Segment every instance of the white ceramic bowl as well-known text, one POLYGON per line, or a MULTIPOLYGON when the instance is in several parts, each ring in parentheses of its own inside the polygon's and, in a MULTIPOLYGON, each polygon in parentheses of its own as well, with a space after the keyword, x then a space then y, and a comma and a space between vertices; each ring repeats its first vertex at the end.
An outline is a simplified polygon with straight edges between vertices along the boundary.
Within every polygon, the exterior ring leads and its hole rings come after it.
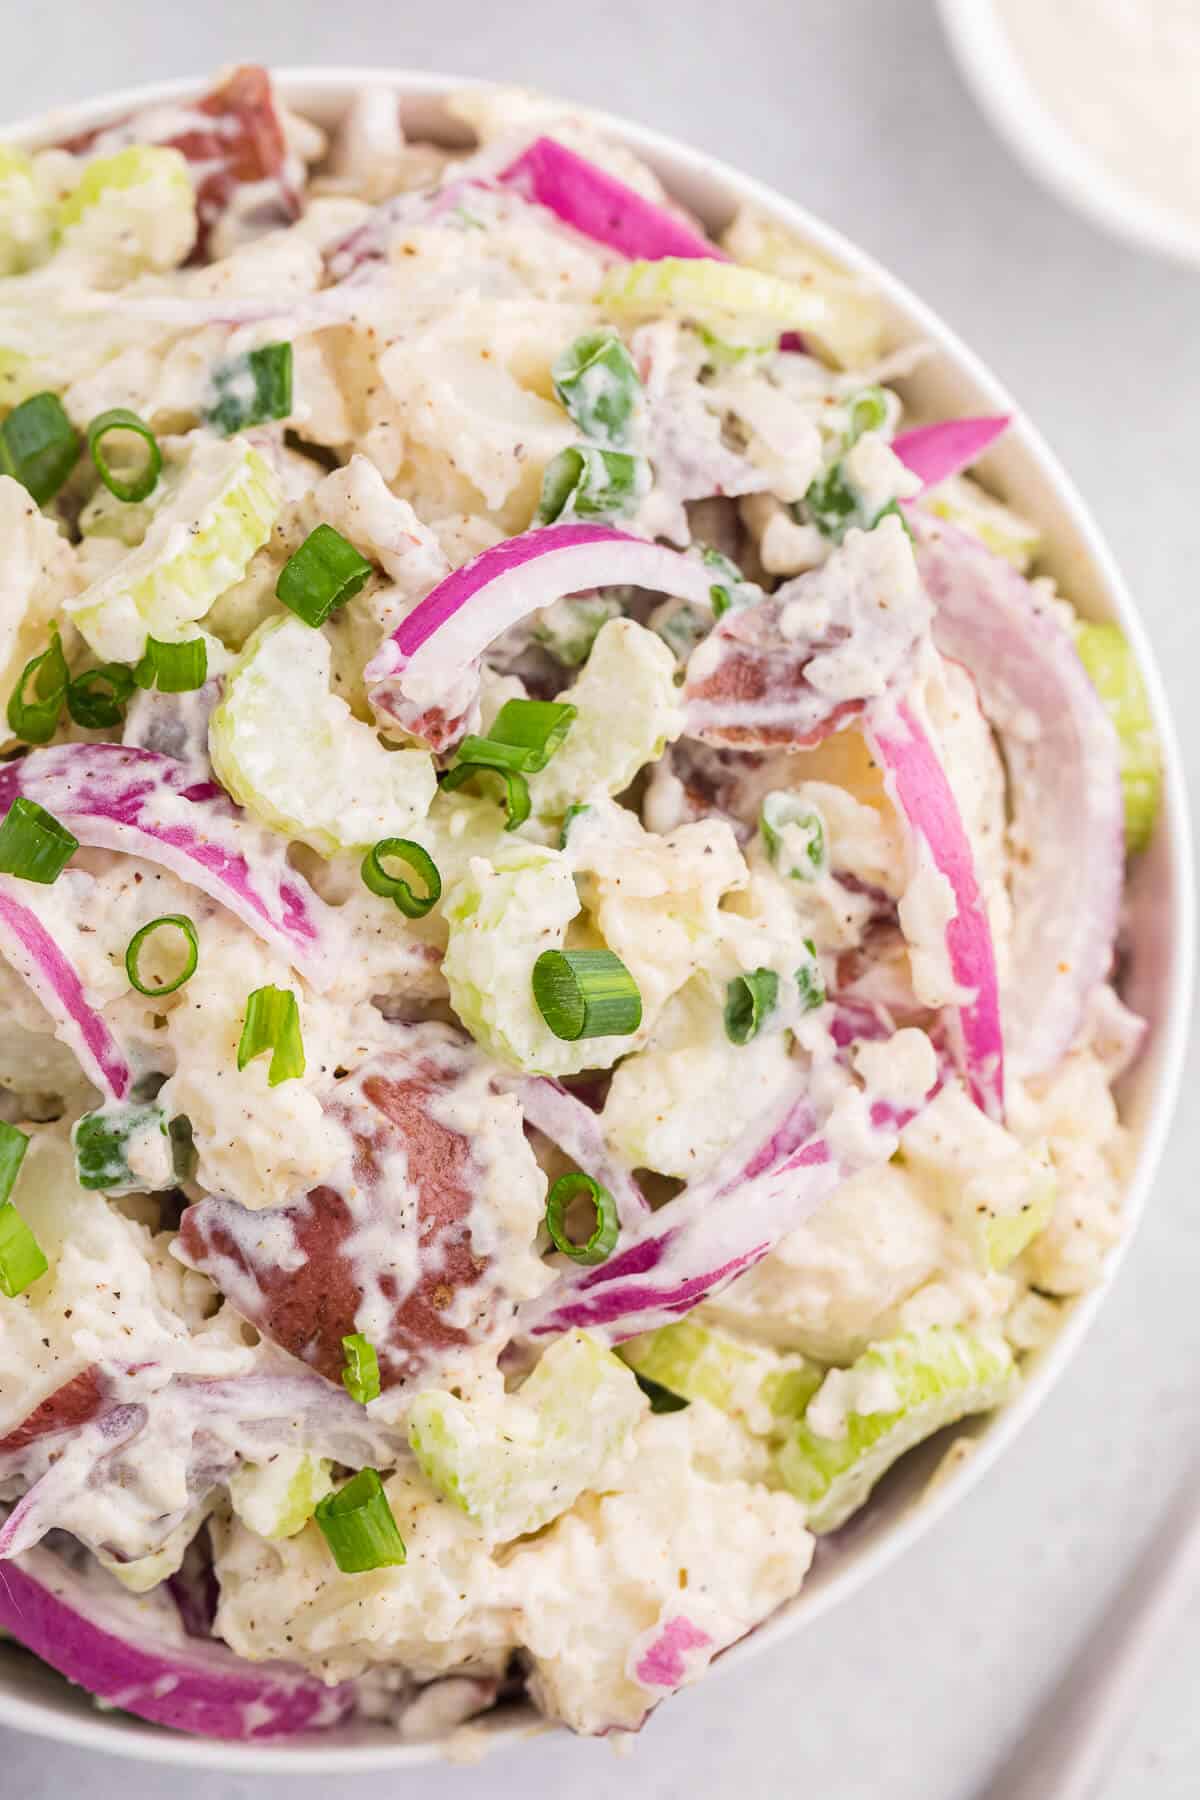
MULTIPOLYGON (((1071 134, 1048 107, 1030 79, 992 0, 937 0, 947 36, 966 81, 987 118, 1031 174, 1064 200, 1112 233, 1139 247, 1194 265, 1200 264, 1200 234, 1184 221, 1124 181, 1071 134)), ((1055 0, 1043 0, 1048 9, 1055 0)))
MULTIPOLYGON (((1149 1044, 1121 1095, 1123 1113, 1137 1140, 1138 1159, 1127 1197, 1124 1248, 1148 1196, 1167 1132, 1185 1049, 1192 983, 1194 898, 1182 769, 1161 683, 1135 609, 1105 545, 1068 478, 1034 430, 1020 418, 986 461, 987 478, 1002 496, 1042 525, 1050 550, 1047 562, 1084 614, 1117 620, 1131 639, 1147 680, 1166 759, 1166 801, 1154 843, 1138 869, 1132 900, 1133 1003, 1153 1021, 1149 1044)), ((1077 1302, 1052 1346, 1040 1356, 1014 1401, 999 1414, 974 1424, 979 1449, 925 1501, 921 1492, 944 1447, 940 1441, 907 1458, 848 1529, 823 1546, 803 1593, 717 1664, 718 1670, 778 1642, 850 1595, 946 1512, 1008 1445, 1053 1383, 1096 1316, 1102 1289, 1077 1302)), ((883 296, 892 346, 918 340, 938 350, 902 388, 912 408, 929 416, 1017 411, 1008 395, 941 321, 873 261, 798 206, 712 159, 645 128, 601 114, 601 124, 652 164, 672 190, 714 228, 722 227, 740 202, 752 201, 829 257, 866 277, 883 296)), ((353 1727, 291 1745, 229 1745, 185 1737, 130 1719, 94 1711, 85 1696, 24 1655, 0 1646, 0 1722, 80 1746, 176 1765, 249 1771, 346 1772, 414 1765, 439 1754, 438 1745, 403 1745, 378 1727, 353 1727)), ((464 135, 445 113, 443 95, 467 83, 438 75, 345 69, 281 72, 276 79, 288 103, 323 124, 333 123, 359 85, 388 79, 401 97, 406 125, 413 135, 461 143, 464 135)), ((133 108, 193 95, 202 84, 185 81, 128 91, 24 122, 3 135, 28 146, 44 144, 106 123, 133 108)), ((532 1726, 531 1714, 515 1711, 494 1719, 496 1737, 524 1735, 532 1726)))

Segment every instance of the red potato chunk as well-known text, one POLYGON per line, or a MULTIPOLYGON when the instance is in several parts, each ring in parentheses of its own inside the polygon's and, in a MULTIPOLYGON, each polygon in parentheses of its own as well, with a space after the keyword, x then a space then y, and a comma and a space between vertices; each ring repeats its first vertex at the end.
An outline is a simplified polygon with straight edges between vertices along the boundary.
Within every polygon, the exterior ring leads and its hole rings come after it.
POLYGON ((64 1383, 37 1406, 22 1423, 0 1439, 0 1458, 23 1451, 40 1439, 62 1431, 76 1429, 98 1416, 105 1403, 104 1381, 98 1368, 93 1366, 85 1369, 64 1383))
MULTIPOLYGON (((187 1209, 177 1247, 187 1263, 208 1275, 234 1305, 262 1334, 334 1382, 340 1382, 344 1362, 343 1337, 361 1330, 375 1346, 384 1390, 412 1382, 430 1367, 489 1336, 507 1312, 491 1256, 476 1243, 471 1216, 488 1184, 488 1164, 462 1126, 478 1092, 480 1107, 488 1103, 486 1086, 479 1088, 478 1059, 437 1026, 413 1030, 417 1051, 382 1052, 337 1086, 327 1108, 347 1133, 348 1157, 339 1177, 315 1188, 299 1203, 268 1211, 251 1211, 223 1198, 208 1198, 187 1209)), ((518 1115, 513 1114, 517 1148, 524 1151, 518 1115)))
POLYGON ((110 126, 68 140, 63 147, 79 155, 121 143, 152 142, 178 149, 195 171, 199 234, 191 261, 206 262, 212 233, 242 185, 269 184, 245 224, 261 231, 291 223, 301 212, 300 196, 289 165, 286 137, 270 77, 263 67, 246 65, 236 68, 218 88, 200 100, 169 108, 155 107, 110 126))
POLYGON ((806 669, 815 656, 847 638, 848 633, 833 634, 795 644, 783 637, 778 626, 781 607, 770 599, 744 611, 727 614, 692 658, 684 690, 689 732, 709 742, 746 750, 812 747, 864 709, 863 699, 831 703, 808 683, 806 669))

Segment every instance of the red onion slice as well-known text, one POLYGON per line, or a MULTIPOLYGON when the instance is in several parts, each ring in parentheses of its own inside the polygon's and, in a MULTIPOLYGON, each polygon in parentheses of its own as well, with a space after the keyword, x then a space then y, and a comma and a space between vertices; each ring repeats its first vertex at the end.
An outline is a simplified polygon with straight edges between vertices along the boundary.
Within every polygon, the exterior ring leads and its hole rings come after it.
POLYGON ((364 672, 372 705, 437 750, 448 748, 466 731, 478 692, 478 659, 494 640, 531 613, 573 593, 615 585, 632 585, 681 597, 711 609, 711 576, 701 563, 653 543, 601 525, 569 524, 536 528, 491 547, 436 585, 382 644, 364 672))
MULTIPOLYGON (((847 1148, 818 1131, 808 1070, 765 1122, 759 1119, 741 1134, 708 1173, 631 1228, 624 1227, 618 1250, 602 1265, 569 1270, 550 1289, 518 1308, 518 1329, 528 1340, 576 1328, 588 1329, 612 1344, 672 1322, 746 1272, 803 1223, 855 1172, 887 1161, 897 1147, 899 1133, 942 1085, 942 1067, 921 1106, 900 1106, 877 1095, 869 1097, 868 1116, 874 1136, 847 1148)), ((892 1029, 872 1008, 837 1006, 830 1016, 838 1062, 845 1064, 855 1041, 888 1038, 892 1029)))
POLYGON ((38 750, 0 769, 0 812, 6 811, 20 794, 38 803, 69 828, 83 845, 134 855, 162 866, 219 902, 322 989, 336 977, 339 930, 336 915, 288 865, 284 842, 244 818, 214 783, 191 784, 185 766, 164 755, 121 745, 98 743, 66 745, 38 750))
POLYGON ((1012 419, 1005 415, 954 419, 915 428, 896 436, 890 444, 894 454, 929 488, 969 469, 1010 425, 1012 419))
POLYGON ((206 1738, 259 1741, 330 1727, 346 1720, 355 1708, 353 1686, 328 1687, 302 1670, 279 1663, 249 1664, 219 1642, 188 1637, 167 1595, 132 1596, 98 1568, 80 1572, 45 1550, 30 1552, 0 1574, 0 1627, 51 1667, 102 1701, 146 1720, 206 1738))
POLYGON ((95 1413, 24 1438, 23 1445, 0 1456, 2 1478, 20 1477, 31 1484, 0 1525, 0 1561, 22 1555, 55 1528, 69 1528, 92 1549, 105 1548, 78 1524, 81 1491, 96 1495, 94 1514, 101 1531, 110 1506, 137 1484, 139 1472, 177 1466, 182 1477, 179 1508, 154 1520, 155 1542, 147 1543, 147 1555, 168 1537, 242 1461, 264 1463, 285 1449, 303 1449, 353 1467, 394 1465, 402 1445, 399 1435, 338 1387, 313 1374, 257 1374, 220 1378, 182 1376, 163 1382, 161 1372, 148 1365, 143 1380, 128 1369, 118 1397, 100 1395, 95 1413))
POLYGON ((911 878, 924 879, 934 871, 949 883, 956 909, 945 925, 945 951, 955 985, 970 994, 951 1010, 951 1036, 969 1092, 982 1111, 999 1122, 1004 1115, 1004 1054, 995 953, 988 918, 977 880, 971 847, 954 795, 938 755, 908 703, 891 708, 871 708, 863 731, 883 770, 885 790, 907 832, 911 878))
POLYGON ((537 1338, 574 1328, 589 1329, 611 1344, 674 1321, 754 1265, 831 1195, 845 1177, 824 1139, 814 1135, 768 1163, 762 1147, 747 1161, 741 1177, 714 1191, 713 1178, 682 1193, 651 1216, 605 1264, 565 1275, 555 1286, 520 1310, 518 1320, 527 1336, 537 1338))
POLYGON ((626 184, 552 138, 540 136, 498 176, 499 182, 547 208, 573 229, 632 260, 657 260, 667 257, 730 261, 726 253, 675 215, 636 192, 626 184))
POLYGON ((1025 1075, 1054 1066, 1078 1034, 1089 996, 1110 970, 1123 882, 1124 830, 1118 742, 1113 725, 1053 607, 1013 568, 971 537, 912 508, 909 517, 918 542, 918 563, 935 609, 934 638, 942 654, 965 665, 975 682, 983 712, 1001 739, 1008 773, 1012 836, 1019 852, 1013 859, 1012 981, 1003 997, 1005 1040, 1010 1063, 1025 1075))
POLYGON ((29 885, 0 874, 0 953, 22 978, 56 1024, 56 1035, 72 1050, 88 1080, 113 1100, 124 1100, 132 1084, 131 1068, 98 1009, 89 1001, 81 977, 37 916, 20 898, 21 888, 29 885))

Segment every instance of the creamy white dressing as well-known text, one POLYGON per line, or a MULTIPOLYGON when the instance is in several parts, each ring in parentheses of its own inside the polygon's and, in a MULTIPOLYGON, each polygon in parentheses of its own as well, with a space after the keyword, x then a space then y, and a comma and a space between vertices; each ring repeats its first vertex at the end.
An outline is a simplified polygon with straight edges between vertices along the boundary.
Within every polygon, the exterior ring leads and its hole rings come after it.
POLYGON ((1188 0, 1060 0, 1048 8, 1035 0, 1000 0, 996 9, 1011 43, 1040 100, 1079 146, 1136 196, 1153 203, 1191 231, 1200 233, 1200 142, 1195 129, 1195 78, 1200 56, 1200 19, 1188 0))
MULTIPOLYGON (((767 349, 736 360, 675 315, 618 327, 640 374, 630 446, 645 464, 625 532, 687 549, 707 542, 738 563, 735 607, 715 631, 694 552, 682 602, 612 584, 606 549, 556 570, 518 568, 437 631, 438 651, 405 668, 388 640, 447 574, 530 524, 547 463, 581 434, 554 395, 552 368, 579 336, 613 323, 594 300, 613 255, 492 179, 545 127, 653 200, 657 179, 586 124, 488 91, 464 103, 487 141, 463 164, 404 140, 393 95, 379 87, 350 110, 321 193, 305 183, 322 135, 285 115, 286 166, 205 205, 206 263, 178 269, 153 196, 93 209, 86 248, 11 278, 14 348, 81 427, 102 407, 126 404, 156 423, 172 476, 143 507, 87 501, 78 545, 0 478, 0 670, 9 686, 60 621, 67 658, 134 661, 150 634, 207 638, 210 680, 194 693, 136 692, 112 735, 171 760, 136 802, 139 834, 105 832, 28 901, 164 1117, 189 1121, 196 1159, 183 1198, 215 1206, 216 1227, 185 1267, 168 1141, 150 1124, 125 1147, 142 1192, 114 1202, 76 1187, 69 1121, 95 1102, 24 992, 0 1041, 4 1106, 34 1138, 14 1197, 52 1266, 0 1315, 0 1441, 68 1383, 103 1378, 100 1415, 0 1463, 0 1492, 48 1529, 68 1529, 129 1586, 152 1587, 176 1567, 207 1512, 222 1584, 217 1633, 247 1658, 295 1661, 332 1682, 372 1671, 367 1702, 419 1734, 488 1706, 517 1651, 539 1704, 581 1731, 636 1729, 650 1708, 797 1591, 812 1555, 803 1505, 780 1487, 778 1392, 832 1364, 806 1417, 828 1439, 902 1404, 896 1379, 852 1364, 870 1344, 929 1329, 1040 1342, 1054 1301, 1095 1281, 1115 1228, 1125 1149, 1108 1087, 1140 1033, 1110 989, 1097 994, 1071 1055, 1035 1082, 1010 1081, 1007 1125, 982 1117, 920 1021, 964 1001, 945 948, 956 899, 921 830, 902 834, 853 710, 910 697, 946 770, 1004 968, 1012 887, 1037 821, 1005 814, 1044 726, 1003 687, 985 716, 969 677, 931 656, 931 607, 899 518, 829 536, 791 511, 836 459, 860 524, 916 487, 889 445, 900 402, 886 392, 881 427, 850 443, 856 398, 912 361, 877 364, 878 311, 857 286, 744 216, 729 238, 768 272, 814 285, 860 345, 862 366, 834 373, 811 354, 767 349), (600 1142, 620 1183, 622 1228, 664 1251, 612 1335, 676 1324, 681 1289, 734 1346, 709 1372, 729 1402, 648 1418, 627 1367, 600 1349, 607 1382, 641 1421, 611 1457, 593 1455, 608 1416, 593 1394, 547 1417, 512 1395, 551 1342, 527 1331, 592 1276, 545 1245, 549 1185, 600 1142), (404 731, 431 707, 490 733, 505 700, 537 698, 575 709, 564 745, 529 781, 531 817, 513 833, 491 786, 435 792, 433 760, 404 731), (339 1575, 319 1529, 272 1535, 303 1459, 381 1470, 409 1562, 365 1577, 339 1575), (456 1456, 483 1457, 501 1423, 527 1460, 526 1491, 482 1501, 488 1517, 538 1516, 538 1532, 499 1538, 407 1455, 413 1396, 444 1390, 456 1456), (557 948, 611 951, 642 1000, 638 1028, 568 1041, 553 1034, 532 996, 536 957, 557 948), (229 442, 202 426, 217 366, 285 337, 295 352, 293 413, 229 442), (275 599, 286 561, 322 525, 372 563, 366 585, 314 631, 275 599), (739 723, 836 734, 799 752, 700 740, 724 703, 690 695, 751 644, 767 674, 739 723), (173 995, 133 992, 123 962, 132 934, 165 913, 195 922, 199 967, 173 995), (442 897, 417 920, 363 884, 362 851, 383 836, 411 837, 434 858, 442 897), (268 1053, 237 1068, 249 994, 268 985, 296 995, 305 1069, 273 1084, 268 1053), (364 1409, 340 1385, 340 1335, 354 1331, 377 1351, 385 1392, 364 1409), (566 1080, 553 1106, 580 1109, 566 1149, 525 1126, 532 1077, 566 1080), (772 974, 779 984, 754 1036, 735 1043, 725 1021, 731 988, 772 974), (274 1312, 293 1280, 317 1277, 311 1328, 274 1312), (765 795, 788 800, 773 867, 758 822, 765 795), (1040 1228, 999 1268, 987 1256, 1034 1209, 1040 1228), (815 1142, 804 1166, 772 1136, 785 1126, 815 1142), (261 1505, 225 1505, 259 1471, 261 1505), (215 775, 244 810, 203 797, 215 775)), ((201 129, 232 143, 238 122, 168 106, 103 136, 96 153, 201 129)), ((581 379, 584 416, 617 399, 615 377, 598 364, 581 379)), ((38 193, 74 184, 78 160, 50 152, 37 168, 38 193)), ((93 799, 127 804, 126 779, 95 774, 93 799)), ((226 166, 215 154, 189 170, 212 193, 226 166)), ((256 387, 245 365, 223 389, 244 404, 256 387)), ((269 1706, 247 1700, 243 1728, 270 1723, 269 1706)), ((1047 591, 1035 603, 1069 625, 1065 603, 1047 591)))

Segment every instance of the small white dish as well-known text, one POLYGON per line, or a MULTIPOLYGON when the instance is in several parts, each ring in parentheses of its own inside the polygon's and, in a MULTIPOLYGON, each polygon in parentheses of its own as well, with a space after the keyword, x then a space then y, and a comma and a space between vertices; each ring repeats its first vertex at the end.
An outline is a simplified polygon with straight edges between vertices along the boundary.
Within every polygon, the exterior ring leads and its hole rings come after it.
MULTIPOLYGON (((887 348, 919 343, 935 350, 900 387, 913 414, 928 417, 1007 413, 1015 423, 982 463, 988 481, 1003 498, 1040 524, 1048 547, 1046 565, 1086 616, 1117 621, 1130 640, 1144 674, 1164 753, 1166 797, 1152 846, 1141 860, 1127 899, 1132 982, 1129 999, 1152 1024, 1145 1052, 1120 1088, 1121 1111, 1137 1152, 1125 1202, 1125 1228, 1109 1273, 1125 1252, 1154 1180, 1176 1099, 1189 1032, 1194 961, 1195 897, 1183 768, 1160 677, 1132 599, 1106 546, 1066 473, 1002 387, 944 324, 881 266, 799 206, 711 157, 647 128, 597 113, 603 127, 653 165, 669 188, 715 230, 724 226, 740 203, 751 202, 829 259, 868 281, 885 304, 887 348)), ((1001 1411, 955 1430, 975 1447, 924 1492, 947 1447, 939 1438, 905 1459, 846 1530, 824 1543, 804 1590, 761 1628, 721 1657, 709 1677, 780 1641, 854 1593, 950 1509, 999 1456, 1048 1392, 1095 1319, 1106 1289, 1101 1288, 1075 1302, 1056 1338, 1030 1365, 1015 1399, 1001 1411)), ((447 1743, 407 1744, 379 1725, 355 1725, 285 1744, 233 1744, 185 1737, 119 1714, 97 1712, 83 1694, 13 1647, 0 1645, 0 1722, 83 1748, 176 1766, 256 1773, 346 1774, 414 1766, 446 1754, 447 1743)), ((461 144, 465 135, 446 110, 444 96, 470 82, 437 74, 350 68, 276 72, 286 103, 325 126, 333 124, 362 85, 393 84, 410 135, 461 144)), ((33 148, 103 126, 136 108, 174 102, 204 91, 200 80, 157 84, 56 110, 7 129, 2 137, 33 148)), ((492 1715, 484 1729, 497 1744, 547 1729, 526 1707, 492 1715)))
MULTIPOLYGON (((1030 173, 1067 203, 1113 234, 1139 247, 1193 266, 1200 266, 1200 231, 1123 180, 1073 136, 1047 106, 1031 80, 998 13, 994 0, 937 0, 949 44, 971 92, 991 124, 1030 173)), ((1043 0, 1048 9, 1055 0, 1043 0)))

